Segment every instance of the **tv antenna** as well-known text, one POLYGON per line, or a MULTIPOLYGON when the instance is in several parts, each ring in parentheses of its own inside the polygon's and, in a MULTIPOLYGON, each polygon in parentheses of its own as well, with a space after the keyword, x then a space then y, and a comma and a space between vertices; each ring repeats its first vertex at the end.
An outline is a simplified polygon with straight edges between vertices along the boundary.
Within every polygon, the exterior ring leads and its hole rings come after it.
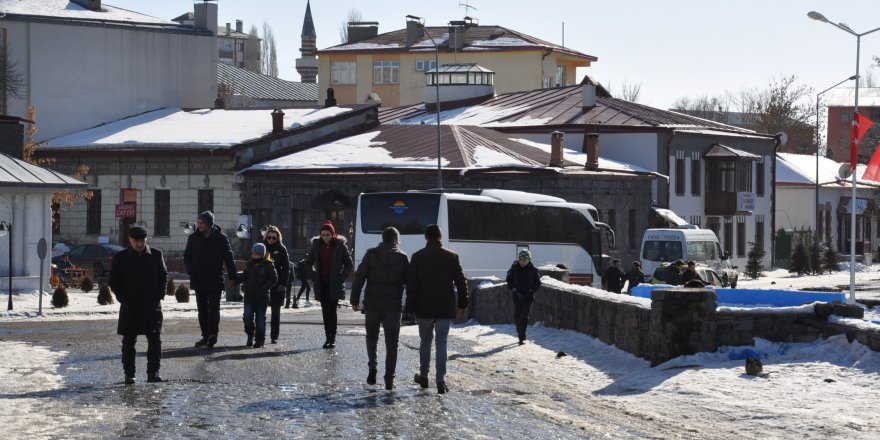
POLYGON ((459 5, 461 7, 465 7, 467 16, 470 16, 470 12, 469 9, 477 10, 477 8, 473 6, 469 5, 469 0, 465 0, 464 4, 460 2, 459 5))

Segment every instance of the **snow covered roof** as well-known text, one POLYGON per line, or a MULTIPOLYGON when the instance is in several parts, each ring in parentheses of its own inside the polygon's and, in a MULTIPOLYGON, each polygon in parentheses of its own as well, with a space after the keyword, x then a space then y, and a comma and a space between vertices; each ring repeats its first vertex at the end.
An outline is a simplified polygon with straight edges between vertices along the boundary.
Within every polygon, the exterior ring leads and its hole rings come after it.
POLYGON ((308 83, 289 81, 265 75, 224 63, 218 61, 217 68, 218 84, 223 84, 232 88, 235 94, 250 98, 266 100, 310 101, 316 104, 318 99, 318 88, 317 83, 308 83))
MULTIPOLYGON (((855 87, 840 87, 827 92, 825 100, 828 107, 851 107, 854 105, 855 91, 855 87)), ((880 107, 880 87, 859 87, 859 107, 880 107)))
MULTIPOLYGON (((142 148, 180 149, 229 147, 261 138, 272 132, 271 110, 206 110, 184 111, 179 108, 164 108, 110 123, 48 141, 44 149, 83 148, 142 148)), ((287 130, 303 127, 353 110, 344 106, 316 109, 284 109, 283 127, 287 130)))
POLYGON ((0 188, 19 187, 29 188, 64 189, 72 189, 79 188, 83 189, 87 186, 85 183, 68 176, 46 168, 31 164, 20 159, 4 154, 0 153, 0 188))
MULTIPOLYGON (((801 185, 816 185, 816 156, 790 153, 777 153, 776 170, 776 184, 796 186, 801 185)), ((849 168, 848 163, 839 163, 824 157, 819 157, 819 183, 823 186, 831 186, 850 187, 849 168)), ((868 181, 861 178, 868 166, 861 164, 857 164, 856 171, 856 178, 859 186, 869 186, 873 187, 880 186, 880 182, 868 181)))
POLYGON ((103 3, 100 11, 94 11, 68 0, 0 0, 0 11, 8 16, 29 16, 76 20, 98 21, 168 25, 185 29, 175 22, 158 18, 116 7, 103 3))

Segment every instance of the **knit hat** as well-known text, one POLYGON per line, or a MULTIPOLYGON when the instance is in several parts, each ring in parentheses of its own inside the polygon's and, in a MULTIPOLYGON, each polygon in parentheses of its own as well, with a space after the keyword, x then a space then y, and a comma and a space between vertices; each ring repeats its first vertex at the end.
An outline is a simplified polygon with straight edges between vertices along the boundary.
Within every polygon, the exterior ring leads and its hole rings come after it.
POLYGON ((198 215, 198 219, 201 220, 207 224, 211 226, 214 224, 214 214, 210 211, 204 211, 198 215))
POLYGON ((336 234, 335 229, 331 221, 330 220, 326 220, 321 227, 320 230, 323 231, 325 230, 330 232, 331 234, 335 236, 336 234))
POLYGON ((531 259, 531 255, 529 250, 525 249, 522 249, 518 254, 518 259, 524 259, 528 261, 532 260, 531 259))
POLYGON ((261 257, 265 256, 266 252, 266 248, 264 244, 260 243, 255 243, 252 247, 251 249, 251 253, 260 255, 261 257))

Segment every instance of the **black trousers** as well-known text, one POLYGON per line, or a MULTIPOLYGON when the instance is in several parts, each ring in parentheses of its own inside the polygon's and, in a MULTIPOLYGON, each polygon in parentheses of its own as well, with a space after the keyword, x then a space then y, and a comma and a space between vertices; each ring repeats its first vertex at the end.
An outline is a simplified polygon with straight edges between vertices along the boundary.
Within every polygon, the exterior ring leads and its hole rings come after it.
POLYGON ((334 299, 326 299, 322 298, 321 303, 321 307, 325 333, 326 337, 335 336, 337 332, 337 306, 338 300, 334 299))
POLYGON ((302 282, 301 280, 301 286, 297 295, 296 296, 295 301, 298 301, 301 296, 302 296, 303 292, 304 291, 305 291, 306 297, 306 301, 309 301, 309 294, 311 290, 311 286, 307 280, 303 280, 302 282))
POLYGON ((532 303, 531 301, 520 301, 514 300, 514 320, 518 336, 521 339, 526 339, 526 330, 528 323, 530 310, 532 303))
POLYGON ((280 330, 281 312, 281 308, 285 300, 284 294, 273 292, 270 298, 270 304, 269 302, 271 313, 270 320, 270 340, 276 340, 279 338, 280 330))
MULTIPOLYGON (((134 376, 136 369, 136 351, 135 347, 138 335, 136 334, 125 334, 122 339, 122 362, 125 375, 130 376, 134 376)), ((147 369, 148 373, 158 373, 160 368, 161 352, 161 341, 159 332, 147 332, 146 337, 148 343, 147 358, 147 369)))
POLYGON ((220 309, 220 303, 222 290, 216 291, 196 291, 196 300, 197 304, 199 325, 201 330, 201 336, 206 337, 215 336, 219 334, 220 309))
POLYGON ((384 334, 386 354, 385 361, 385 372, 384 377, 386 381, 394 378, 396 369, 401 312, 379 312, 365 311, 366 340, 368 357, 368 366, 371 371, 377 369, 377 351, 380 329, 380 324, 384 329, 384 334))

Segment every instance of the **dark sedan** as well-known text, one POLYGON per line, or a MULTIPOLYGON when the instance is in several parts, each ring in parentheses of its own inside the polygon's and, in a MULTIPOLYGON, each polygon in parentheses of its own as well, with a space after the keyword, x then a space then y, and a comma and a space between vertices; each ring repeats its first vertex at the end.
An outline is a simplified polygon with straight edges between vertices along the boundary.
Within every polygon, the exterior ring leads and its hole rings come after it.
MULTIPOLYGON (((102 277, 108 275, 111 265, 111 258, 118 252, 125 248, 114 244, 83 244, 73 248, 68 254, 71 262, 74 266, 93 269, 95 277, 102 277)), ((52 263, 58 265, 63 260, 64 255, 52 257, 52 263)))

